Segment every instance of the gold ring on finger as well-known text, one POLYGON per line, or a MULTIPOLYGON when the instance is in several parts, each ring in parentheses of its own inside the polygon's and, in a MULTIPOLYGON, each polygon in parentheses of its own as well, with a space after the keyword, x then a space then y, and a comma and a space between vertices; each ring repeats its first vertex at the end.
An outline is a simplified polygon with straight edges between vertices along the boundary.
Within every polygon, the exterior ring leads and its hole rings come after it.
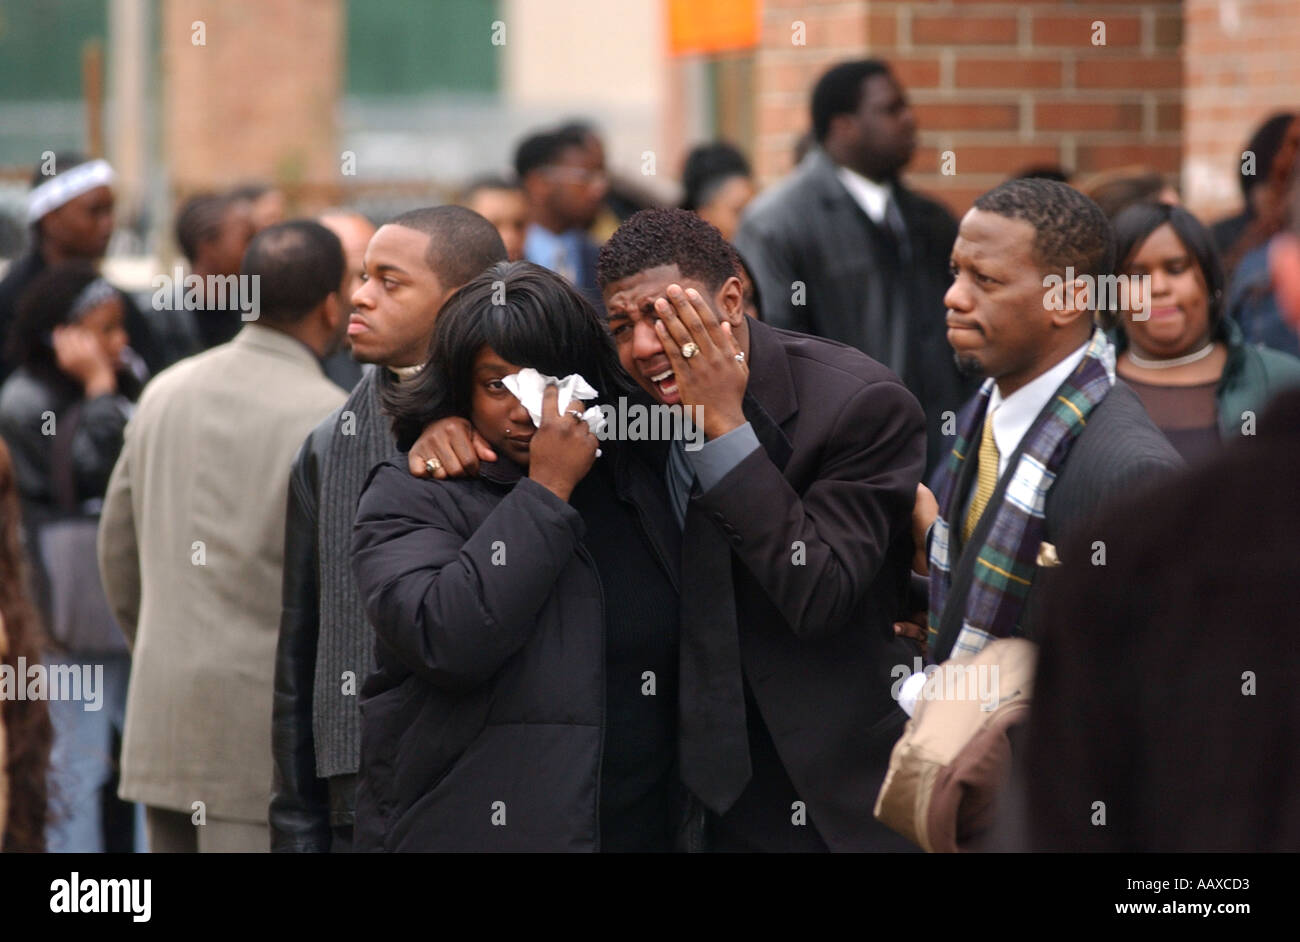
POLYGON ((693 342, 687 342, 681 349, 681 351, 683 358, 688 359, 692 358, 699 353, 699 348, 697 344, 693 342))

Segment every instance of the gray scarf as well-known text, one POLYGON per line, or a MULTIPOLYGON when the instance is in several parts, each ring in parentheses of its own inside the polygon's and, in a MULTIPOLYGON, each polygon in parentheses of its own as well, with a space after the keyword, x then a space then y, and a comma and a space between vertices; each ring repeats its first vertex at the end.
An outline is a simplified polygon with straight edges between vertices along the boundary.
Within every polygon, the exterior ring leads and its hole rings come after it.
POLYGON ((351 569, 349 547, 360 492, 370 470, 397 450, 387 417, 380 410, 381 390, 394 380, 386 370, 379 368, 367 371, 341 409, 320 468, 318 527, 319 597, 319 632, 313 700, 313 732, 315 740, 317 775, 323 778, 358 772, 360 723, 358 703, 362 681, 374 670, 373 637, 351 569), (353 680, 345 687, 344 672, 352 672, 353 680))

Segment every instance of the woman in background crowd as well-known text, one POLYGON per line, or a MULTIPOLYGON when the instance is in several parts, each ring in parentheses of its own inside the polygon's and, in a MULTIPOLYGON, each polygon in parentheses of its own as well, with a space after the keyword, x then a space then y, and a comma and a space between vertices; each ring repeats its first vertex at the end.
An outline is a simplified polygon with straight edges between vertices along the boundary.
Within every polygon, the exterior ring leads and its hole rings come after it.
POLYGON ((1300 341, 1281 316, 1269 269, 1269 240, 1290 225, 1295 192, 1300 181, 1300 117, 1290 123, 1271 165, 1267 168, 1256 168, 1268 177, 1259 187, 1256 216, 1229 254, 1228 263, 1232 275, 1227 290, 1227 313, 1241 326, 1246 339, 1295 356, 1300 356, 1300 341))
POLYGON ((1181 200, 1176 188, 1170 184, 1160 172, 1144 166, 1130 166, 1096 173, 1076 184, 1076 188, 1095 201, 1101 208, 1107 217, 1113 221, 1120 212, 1132 205, 1144 202, 1157 202, 1172 205, 1181 205, 1181 200))
MULTIPOLYGON (((741 152, 729 144, 720 142, 695 146, 687 156, 683 170, 683 196, 682 208, 693 212, 717 228, 728 241, 732 241, 745 208, 757 193, 749 163, 741 152)), ((747 263, 742 256, 739 274, 742 284, 746 314, 762 321, 761 306, 757 285, 747 263)))
POLYGON ((683 171, 684 198, 682 208, 692 211, 720 230, 725 239, 732 241, 739 226, 740 217, 745 207, 757 192, 748 161, 737 149, 726 143, 715 143, 696 146, 687 156, 683 171))
POLYGON ((1113 221, 1117 239, 1117 272, 1127 276, 1150 276, 1150 293, 1144 313, 1135 302, 1120 314, 1117 341, 1119 375, 1137 392, 1149 414, 1189 464, 1216 452, 1221 441, 1242 434, 1253 434, 1249 413, 1255 416, 1277 391, 1300 383, 1300 360, 1244 341, 1240 328, 1223 314, 1224 271, 1209 229, 1184 208, 1158 203, 1142 203, 1122 211, 1113 221))
POLYGON ((132 810, 115 799, 117 741, 121 734, 130 661, 123 636, 107 606, 98 572, 95 542, 100 505, 121 445, 132 402, 139 394, 142 378, 126 364, 134 359, 127 346, 122 296, 86 261, 58 263, 37 275, 20 300, 7 351, 16 368, 0 389, 0 433, 9 446, 22 507, 27 549, 35 571, 37 595, 51 644, 45 660, 81 677, 80 699, 50 698, 54 737, 50 777, 52 812, 47 838, 50 850, 95 852, 130 848, 130 833, 141 831, 130 819, 132 810), (102 802, 100 792, 107 788, 114 791, 102 802))
MULTIPOLYGON (((1236 244, 1258 218, 1270 173, 1279 149, 1283 143, 1288 129, 1298 116, 1292 112, 1278 112, 1260 123, 1244 146, 1239 174, 1240 187, 1243 203, 1242 211, 1209 226, 1218 249, 1223 258, 1231 258, 1236 244)), ((1232 270, 1229 266, 1228 273, 1231 278, 1232 270)))
MULTIPOLYGON (((26 209, 30 243, 28 250, 10 264, 0 280, 0 338, 11 337, 18 303, 34 279, 54 263, 75 259, 97 264, 105 257, 114 230, 115 176, 111 166, 102 159, 91 160, 74 153, 45 154, 33 173, 26 209)), ((128 295, 122 294, 126 328, 136 355, 155 373, 165 366, 165 351, 151 332, 148 321, 128 295)), ((0 356, 0 383, 18 365, 0 356)))

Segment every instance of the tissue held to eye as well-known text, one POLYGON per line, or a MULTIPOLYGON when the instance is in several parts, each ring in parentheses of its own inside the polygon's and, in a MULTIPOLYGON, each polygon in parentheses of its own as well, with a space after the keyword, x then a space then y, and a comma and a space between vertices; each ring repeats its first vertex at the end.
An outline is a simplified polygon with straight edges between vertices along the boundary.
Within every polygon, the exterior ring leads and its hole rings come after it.
MULTIPOLYGON (((596 395, 595 390, 579 376, 570 376, 552 386, 536 370, 522 368, 505 360, 490 347, 483 346, 474 361, 469 420, 497 453, 529 471, 529 476, 566 500, 574 485, 587 473, 598 452, 596 438, 592 435, 589 422, 578 423, 566 413, 583 407, 576 395, 596 395)), ((594 408, 594 421, 604 423, 599 410, 594 408)))
MULTIPOLYGON (((524 368, 517 373, 504 377, 502 382, 527 410, 534 426, 541 425, 543 392, 549 380, 557 386, 557 407, 560 413, 570 412, 570 404, 577 400, 577 407, 583 406, 583 401, 594 399, 598 393, 581 375, 571 374, 561 379, 544 375, 532 368, 524 368)), ((584 410, 582 416, 593 434, 599 435, 605 428, 605 419, 599 406, 592 406, 584 410)))
MULTIPOLYGON (((703 406, 667 405, 656 403, 629 402, 627 397, 619 397, 616 404, 608 403, 587 407, 581 417, 599 440, 648 441, 682 440, 687 452, 698 451, 704 443, 703 406)), ((598 393, 581 375, 571 374, 561 379, 546 376, 531 368, 525 368, 516 374, 504 377, 502 382, 526 408, 534 425, 540 424, 543 391, 549 380, 557 385, 557 405, 561 413, 571 413, 595 397, 598 393)))

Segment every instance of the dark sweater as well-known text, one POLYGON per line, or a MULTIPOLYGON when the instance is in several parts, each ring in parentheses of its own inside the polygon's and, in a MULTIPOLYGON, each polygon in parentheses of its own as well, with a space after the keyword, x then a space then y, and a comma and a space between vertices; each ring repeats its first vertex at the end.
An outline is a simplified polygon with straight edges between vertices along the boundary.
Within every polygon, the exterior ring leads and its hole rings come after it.
POLYGON ((607 852, 634 851, 667 851, 672 849, 671 796, 675 776, 678 650, 678 597, 637 520, 633 509, 617 497, 607 459, 600 459, 574 491, 571 502, 587 526, 583 544, 596 563, 604 598, 605 624, 605 739, 601 765, 600 800, 601 851, 607 852))

